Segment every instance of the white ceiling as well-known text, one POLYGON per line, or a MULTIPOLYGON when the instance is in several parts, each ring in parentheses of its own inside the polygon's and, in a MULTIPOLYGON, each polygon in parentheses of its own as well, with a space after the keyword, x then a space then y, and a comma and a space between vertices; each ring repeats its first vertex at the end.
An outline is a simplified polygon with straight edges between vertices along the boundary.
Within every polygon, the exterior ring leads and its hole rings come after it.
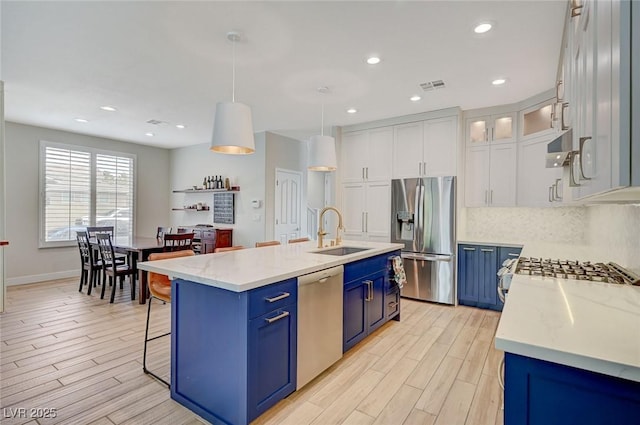
POLYGON ((232 43, 225 38, 228 31, 239 30, 245 39, 236 46, 236 100, 251 106, 255 132, 270 130, 303 139, 320 132, 321 103, 325 102, 325 126, 345 125, 457 106, 466 109, 517 102, 554 86, 566 1, 366 1, 344 2, 320 1, 277 2, 161 2, 139 1, 29 2, 1 1, 2 35, 1 79, 5 81, 5 120, 170 148, 210 142, 216 102, 231 100, 232 43), (419 83, 443 79, 447 88, 424 93, 421 101, 414 103, 407 98, 421 91, 419 83), (480 36, 473 32, 474 25, 486 19, 494 23, 494 30, 480 36), (369 54, 379 54, 383 61, 375 67, 364 63, 369 54), (509 79, 503 87, 493 87, 490 82, 499 76, 509 79), (102 104, 118 107, 117 113, 99 110, 102 104), (323 96, 316 91, 319 86, 327 86, 331 92, 323 96), (360 111, 352 116, 344 111, 352 106, 360 111), (146 122, 151 119, 169 123, 155 126, 146 122), (188 126, 183 131, 174 127, 178 122, 188 126), (89 119, 88 123, 74 122, 75 117, 89 119), (143 135, 151 130, 155 137, 143 135))

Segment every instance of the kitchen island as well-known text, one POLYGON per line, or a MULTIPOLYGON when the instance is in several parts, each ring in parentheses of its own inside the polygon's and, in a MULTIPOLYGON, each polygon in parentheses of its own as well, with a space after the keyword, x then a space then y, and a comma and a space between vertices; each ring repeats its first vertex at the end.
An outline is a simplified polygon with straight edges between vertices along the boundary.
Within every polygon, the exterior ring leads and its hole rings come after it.
POLYGON ((392 288, 389 256, 399 255, 400 244, 344 241, 341 246, 358 247, 364 250, 343 255, 330 255, 318 253, 332 248, 318 249, 313 242, 250 249, 141 263, 140 269, 166 274, 172 278, 171 397, 204 418, 214 423, 247 424, 296 389, 298 289, 297 277, 342 265, 344 270, 344 348, 348 348, 391 318, 398 319, 400 312, 397 288, 392 288))
MULTIPOLYGON (((496 349, 505 350, 505 425, 566 423, 595 424, 612 423, 637 423, 640 413, 640 287, 636 286, 514 274, 495 338, 496 349)), ((598 260, 589 251, 577 253, 576 248, 535 244, 525 245, 523 255, 598 260)))

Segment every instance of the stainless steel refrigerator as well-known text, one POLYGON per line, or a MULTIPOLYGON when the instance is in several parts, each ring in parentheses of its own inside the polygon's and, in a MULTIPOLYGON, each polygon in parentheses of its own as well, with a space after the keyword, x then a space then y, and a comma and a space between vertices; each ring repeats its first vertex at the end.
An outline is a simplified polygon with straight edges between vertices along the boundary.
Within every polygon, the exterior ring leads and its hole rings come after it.
POLYGON ((407 281, 401 292, 401 296, 409 298, 448 304, 454 304, 456 299, 455 288, 455 214, 456 180, 454 176, 441 177, 411 178, 392 180, 392 199, 391 242, 403 244, 402 255, 407 281))

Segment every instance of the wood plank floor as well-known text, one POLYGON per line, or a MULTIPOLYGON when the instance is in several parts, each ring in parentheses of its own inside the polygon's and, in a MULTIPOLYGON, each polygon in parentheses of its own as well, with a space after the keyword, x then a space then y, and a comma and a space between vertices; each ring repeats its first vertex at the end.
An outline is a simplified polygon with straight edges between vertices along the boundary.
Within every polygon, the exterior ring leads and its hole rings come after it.
MULTIPOLYGON (((115 304, 77 290, 77 279, 66 279, 35 284, 8 287, 5 313, 0 316, 0 403, 2 424, 201 424, 207 422, 171 400, 167 388, 142 372, 142 355, 146 306, 130 301, 126 282, 124 291, 118 291, 115 304), (31 417, 31 413, 44 414, 44 409, 55 409, 56 418, 31 417), (26 409, 26 415, 21 414, 20 408, 26 409)), ((497 370, 502 353, 493 347, 493 338, 499 317, 499 313, 465 307, 452 307, 402 299, 402 321, 388 323, 354 348, 342 359, 301 390, 294 393, 254 421, 255 425, 278 424, 305 425, 343 424, 468 425, 502 424, 501 393, 497 380, 497 370)), ((149 367, 169 378, 169 337, 150 342, 149 367)), ((158 334, 170 329, 170 305, 154 303, 151 332, 158 334)))

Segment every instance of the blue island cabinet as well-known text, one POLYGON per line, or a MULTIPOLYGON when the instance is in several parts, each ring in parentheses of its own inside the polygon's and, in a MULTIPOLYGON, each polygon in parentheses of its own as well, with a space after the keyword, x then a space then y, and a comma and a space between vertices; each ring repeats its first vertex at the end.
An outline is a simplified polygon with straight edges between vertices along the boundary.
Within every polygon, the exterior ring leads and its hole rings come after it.
POLYGON ((180 279, 175 280, 172 289, 172 326, 171 397, 212 423, 247 424, 296 389, 297 312, 297 279, 294 278, 245 292, 234 292, 180 279))
POLYGON ((592 425, 640 424, 640 382, 636 382, 510 353, 505 353, 505 396, 504 425, 564 425, 569 424, 592 425))
POLYGON ((394 253, 384 254, 346 264, 345 263, 343 303, 343 352, 347 351, 375 330, 391 319, 399 320, 400 309, 398 296, 399 291, 392 278, 393 274, 391 267, 390 256, 400 255, 399 251, 394 253))

